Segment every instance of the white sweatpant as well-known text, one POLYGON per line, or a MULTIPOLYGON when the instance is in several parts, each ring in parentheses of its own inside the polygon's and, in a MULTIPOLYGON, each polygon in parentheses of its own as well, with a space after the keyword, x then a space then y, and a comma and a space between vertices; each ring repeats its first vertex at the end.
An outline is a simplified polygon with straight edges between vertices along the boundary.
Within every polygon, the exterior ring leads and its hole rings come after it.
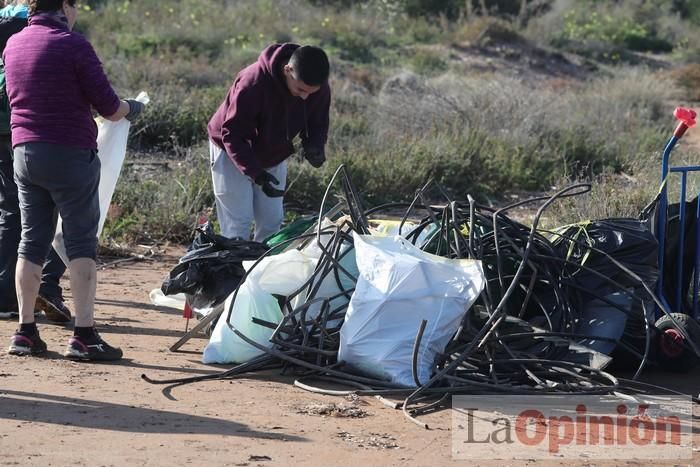
MULTIPOLYGON (((210 158, 213 184, 217 213, 222 235, 229 238, 236 237, 249 240, 252 225, 255 220, 255 227, 254 240, 260 242, 280 229, 284 217, 283 204, 283 197, 270 198, 264 193, 259 185, 242 173, 228 157, 226 152, 210 141, 210 158)), ((287 167, 287 161, 265 170, 278 179, 280 184, 273 187, 282 190, 286 187, 287 167)))

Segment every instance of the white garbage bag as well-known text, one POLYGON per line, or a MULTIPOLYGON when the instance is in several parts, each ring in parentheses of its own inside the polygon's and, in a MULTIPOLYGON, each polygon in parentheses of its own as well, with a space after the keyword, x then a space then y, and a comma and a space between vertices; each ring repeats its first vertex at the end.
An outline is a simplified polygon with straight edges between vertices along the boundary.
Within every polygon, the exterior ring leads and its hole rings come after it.
MULTIPOLYGON (((310 257, 297 249, 293 249, 280 254, 264 258, 250 273, 239 289, 233 305, 230 321, 231 325, 252 340, 269 348, 273 346, 269 341, 274 330, 251 322, 253 317, 277 324, 283 317, 278 301, 272 294, 287 296, 299 289, 313 274, 317 259, 310 257)), ((241 339, 227 325, 226 318, 234 297, 235 291, 226 300, 223 313, 216 325, 202 356, 202 363, 243 363, 265 353, 241 339)))
MULTIPOLYGON (((327 303, 331 310, 336 310, 348 303, 349 299, 345 294, 338 296, 342 291, 353 290, 359 273, 356 264, 354 247, 349 241, 345 241, 340 247, 338 252, 334 253, 339 263, 345 271, 337 269, 337 275, 332 271, 322 276, 318 270, 311 289, 316 291, 312 298, 326 298, 335 297, 327 303)), ((300 251, 313 258, 320 259, 323 253, 316 239, 315 238, 300 251)), ((322 309, 322 302, 316 301, 307 307, 306 318, 311 319, 316 318, 322 309)), ((326 250, 336 248, 331 245, 332 233, 323 233, 319 240, 326 250)), ((301 293, 292 303, 292 307, 296 308, 307 302, 310 298, 309 294, 301 293)), ((328 329, 341 324, 343 317, 325 324, 328 329)), ((332 225, 331 221, 324 219, 322 226, 323 230, 332 225)))
MULTIPOLYGON (((100 214, 97 236, 101 233, 122 166, 125 156, 130 125, 129 120, 123 119, 116 122, 112 122, 102 118, 97 118, 98 133, 97 142, 99 159, 101 164, 100 181, 98 190, 99 194, 100 214)), ((53 243, 53 247, 66 265, 68 264, 68 258, 66 254, 62 228, 62 220, 59 216, 53 243)), ((142 91, 135 99, 145 104, 149 103, 150 99, 147 93, 142 91)))
POLYGON ((153 305, 171 308, 182 311, 185 305, 186 297, 184 293, 180 293, 168 296, 164 295, 160 288, 154 288, 149 294, 150 301, 153 305))
POLYGON ((400 236, 388 237, 366 236, 353 233, 359 278, 340 332, 340 346, 338 359, 364 374, 408 387, 416 386, 412 373, 413 346, 422 321, 428 321, 418 351, 417 372, 421 385, 430 378, 436 355, 443 350, 458 328, 464 313, 468 310, 484 288, 485 280, 480 260, 454 260, 436 256, 422 251, 400 236))
MULTIPOLYGON (((341 294, 341 292, 352 290, 355 286, 355 279, 358 275, 357 267, 355 259, 355 251, 351 244, 346 244, 341 247, 342 258, 338 262, 352 277, 349 276, 339 269, 337 271, 338 277, 332 270, 323 276, 317 273, 310 290, 315 291, 312 297, 316 299, 321 298, 329 299, 328 304, 331 311, 338 310, 349 302, 349 296, 353 293, 341 294)), ((320 313, 324 304, 320 301, 316 301, 308 306, 305 315, 307 320, 316 318, 320 313)), ((295 308, 307 302, 310 298, 310 294, 302 293, 297 297, 300 297, 291 304, 295 308)), ((326 328, 333 328, 339 326, 342 322, 343 318, 341 314, 341 317, 330 321, 325 324, 326 328)))

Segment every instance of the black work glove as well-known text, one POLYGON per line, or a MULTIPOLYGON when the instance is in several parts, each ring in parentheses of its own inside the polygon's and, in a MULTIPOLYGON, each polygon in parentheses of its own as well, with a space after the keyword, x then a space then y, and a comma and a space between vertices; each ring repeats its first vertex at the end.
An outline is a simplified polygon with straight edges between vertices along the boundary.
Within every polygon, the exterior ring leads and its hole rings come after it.
POLYGON ((269 197, 282 197, 284 194, 284 190, 280 190, 273 187, 272 185, 278 185, 279 183, 278 179, 268 172, 262 170, 261 174, 256 177, 255 183, 261 186, 262 191, 269 197))
POLYGON ((132 99, 126 99, 125 101, 128 103, 130 111, 124 116, 127 120, 131 121, 140 115, 144 111, 145 106, 142 102, 132 99))
POLYGON ((312 146, 302 146, 300 153, 313 167, 318 168, 325 162, 325 155, 323 150, 319 148, 312 146))

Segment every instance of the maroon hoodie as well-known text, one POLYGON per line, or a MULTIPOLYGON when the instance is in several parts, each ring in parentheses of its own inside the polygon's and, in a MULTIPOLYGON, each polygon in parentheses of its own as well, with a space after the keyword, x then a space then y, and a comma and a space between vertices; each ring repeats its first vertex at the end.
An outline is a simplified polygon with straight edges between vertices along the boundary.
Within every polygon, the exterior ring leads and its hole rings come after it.
POLYGON ((239 72, 225 99, 208 123, 208 135, 216 145, 225 150, 229 157, 244 174, 254 179, 265 169, 279 164, 294 152, 292 139, 300 133, 304 147, 316 147, 323 150, 326 142, 329 124, 330 89, 327 83, 305 100, 291 95, 284 79, 283 68, 299 45, 287 43, 268 46, 260 55, 257 61, 239 72))

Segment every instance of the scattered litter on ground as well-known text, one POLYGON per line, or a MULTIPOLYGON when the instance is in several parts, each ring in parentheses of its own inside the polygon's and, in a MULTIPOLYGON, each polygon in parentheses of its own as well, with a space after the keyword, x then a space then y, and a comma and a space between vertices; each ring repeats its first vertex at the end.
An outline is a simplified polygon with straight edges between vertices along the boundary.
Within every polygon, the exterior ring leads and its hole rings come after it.
POLYGON ((348 402, 350 402, 355 405, 369 405, 369 402, 368 402, 360 397, 359 395, 355 394, 349 394, 344 397, 348 402))
POLYGON ((341 418, 363 418, 372 414, 354 405, 337 404, 333 403, 328 403, 326 404, 312 404, 301 406, 297 408, 297 413, 315 415, 327 416, 341 418))
POLYGON ((358 447, 385 449, 398 449, 402 448, 396 443, 396 438, 393 437, 387 434, 373 433, 371 432, 366 435, 358 434, 360 435, 356 435, 343 431, 338 433, 338 437, 346 441, 354 444, 358 447))

